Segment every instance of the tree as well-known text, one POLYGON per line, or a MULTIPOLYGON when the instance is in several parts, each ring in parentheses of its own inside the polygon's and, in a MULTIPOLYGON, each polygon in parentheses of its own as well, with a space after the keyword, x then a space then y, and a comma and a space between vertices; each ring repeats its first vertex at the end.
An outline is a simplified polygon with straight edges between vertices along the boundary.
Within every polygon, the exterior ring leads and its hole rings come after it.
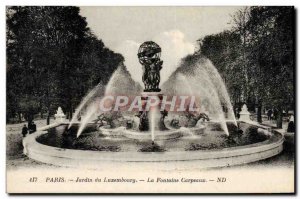
POLYGON ((241 100, 242 93, 245 83, 245 81, 243 68, 239 67, 242 65, 243 61, 241 53, 241 47, 242 45, 240 35, 235 32, 225 31, 218 34, 210 35, 206 36, 200 40, 200 53, 210 59, 216 67, 220 73, 222 77, 231 96, 234 105, 239 104, 241 100))
POLYGON ((241 39, 240 50, 241 62, 239 63, 243 64, 241 66, 242 72, 244 76, 243 89, 243 94, 242 92, 243 99, 247 100, 249 91, 248 88, 249 84, 248 69, 249 65, 247 65, 247 49, 249 41, 249 35, 251 34, 248 29, 248 23, 250 16, 249 11, 249 7, 246 7, 239 10, 232 16, 234 25, 233 32, 237 33, 239 35, 241 39))
POLYGON ((277 127, 282 128, 282 110, 290 104, 294 103, 293 73, 294 69, 293 48, 293 13, 294 11, 292 7, 251 7, 251 17, 248 23, 251 33, 251 48, 249 62, 254 66, 253 77, 255 77, 256 91, 259 101, 278 110, 277 121, 277 127))
POLYGON ((230 92, 232 101, 236 104, 236 99, 241 97, 243 102, 247 103, 252 109, 251 105, 255 105, 257 109, 257 118, 258 122, 262 121, 261 115, 263 106, 277 109, 277 127, 282 127, 282 109, 294 109, 294 42, 293 38, 294 30, 294 11, 293 7, 248 7, 238 11, 233 17, 234 26, 232 30, 213 35, 209 35, 203 38, 200 43, 200 52, 204 55, 211 59, 225 80, 226 85, 230 92))
POLYGON ((7 101, 7 118, 26 112, 33 118, 33 115, 40 112, 42 116, 44 111, 47 112, 47 123, 59 105, 63 108, 70 118, 74 109, 79 103, 81 99, 88 91, 100 82, 105 84, 123 58, 120 54, 117 54, 105 47, 102 41, 97 39, 90 31, 84 18, 79 15, 79 8, 71 6, 64 7, 56 6, 46 6, 18 7, 15 6, 11 7, 7 7, 7 101), (36 108, 30 112, 20 106, 23 100, 29 98, 36 108))

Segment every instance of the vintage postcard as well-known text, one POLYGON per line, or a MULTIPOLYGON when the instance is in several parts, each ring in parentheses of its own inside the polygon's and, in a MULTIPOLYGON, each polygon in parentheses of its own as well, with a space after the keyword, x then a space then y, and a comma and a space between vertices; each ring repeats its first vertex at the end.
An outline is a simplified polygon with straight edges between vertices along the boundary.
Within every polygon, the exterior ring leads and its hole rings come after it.
POLYGON ((67 6, 6 6, 6 151, 7 193, 191 193, 195 194, 204 193, 218 194, 223 193, 295 193, 295 183, 295 11, 293 6, 185 7, 90 7, 67 6))

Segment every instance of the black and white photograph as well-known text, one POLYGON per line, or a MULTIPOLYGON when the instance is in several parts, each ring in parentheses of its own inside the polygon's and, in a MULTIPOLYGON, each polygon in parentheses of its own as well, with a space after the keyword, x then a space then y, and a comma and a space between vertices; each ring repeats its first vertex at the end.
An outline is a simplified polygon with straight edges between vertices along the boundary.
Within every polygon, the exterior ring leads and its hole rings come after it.
POLYGON ((6 192, 10 194, 23 193, 51 193, 136 194, 140 193, 161 194, 177 194, 181 193, 200 194, 294 194, 296 178, 295 154, 296 108, 296 68, 295 64, 296 10, 293 6, 96 6, 30 6, 6 5, 6 18, 6 125, 6 192))

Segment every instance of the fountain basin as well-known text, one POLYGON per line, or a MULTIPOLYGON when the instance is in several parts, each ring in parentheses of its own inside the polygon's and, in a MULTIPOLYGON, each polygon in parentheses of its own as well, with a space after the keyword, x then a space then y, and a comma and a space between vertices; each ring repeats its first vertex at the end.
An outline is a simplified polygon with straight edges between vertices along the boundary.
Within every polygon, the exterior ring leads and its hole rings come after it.
MULTIPOLYGON (((136 169, 136 166, 140 166, 144 169, 153 169, 154 164, 156 169, 168 170, 172 170, 176 169, 180 170, 200 168, 219 167, 229 166, 248 163, 268 158, 277 155, 282 151, 284 138, 279 132, 273 131, 272 136, 269 138, 261 142, 240 146, 219 149, 199 150, 173 150, 161 152, 149 152, 127 151, 114 152, 106 151, 99 151, 72 149, 61 148, 45 145, 37 141, 38 138, 48 133, 47 129, 46 127, 41 130, 24 138, 23 142, 24 150, 24 154, 33 159, 42 162, 55 165, 69 167, 81 167, 93 169, 105 169, 113 164, 115 168, 131 168, 136 169)), ((53 125, 48 128, 56 128, 53 125)), ((62 125, 57 123, 56 127, 62 125)))

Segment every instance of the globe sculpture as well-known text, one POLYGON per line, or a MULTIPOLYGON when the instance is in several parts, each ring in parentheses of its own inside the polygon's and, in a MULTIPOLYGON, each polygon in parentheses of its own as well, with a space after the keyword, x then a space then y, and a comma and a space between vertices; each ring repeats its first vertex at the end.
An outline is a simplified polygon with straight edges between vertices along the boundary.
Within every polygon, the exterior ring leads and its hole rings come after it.
POLYGON ((142 79, 145 86, 144 92, 158 92, 162 89, 159 88, 160 78, 160 71, 162 68, 163 61, 160 60, 161 49, 159 45, 152 41, 145 41, 140 47, 138 51, 138 56, 139 62, 143 65, 143 69, 144 71, 142 79))
MULTIPOLYGON (((159 45, 152 41, 147 41, 140 45, 138 52, 138 58, 143 67, 143 73, 142 80, 145 86, 143 98, 142 99, 145 106, 146 106, 150 97, 157 96, 161 100, 162 93, 158 93, 162 90, 159 88, 160 78, 160 71, 162 68, 163 61, 160 60, 161 49, 159 45)), ((149 117, 150 115, 149 111, 143 110, 137 115, 140 119, 139 130, 142 131, 149 131, 149 122, 150 124, 149 117)), ((155 118, 157 118, 155 126, 161 130, 166 129, 164 122, 164 118, 168 115, 166 111, 160 113, 157 110, 155 118)), ((151 109, 152 115, 156 113, 151 109)), ((153 107, 157 109, 159 107, 153 107)))

